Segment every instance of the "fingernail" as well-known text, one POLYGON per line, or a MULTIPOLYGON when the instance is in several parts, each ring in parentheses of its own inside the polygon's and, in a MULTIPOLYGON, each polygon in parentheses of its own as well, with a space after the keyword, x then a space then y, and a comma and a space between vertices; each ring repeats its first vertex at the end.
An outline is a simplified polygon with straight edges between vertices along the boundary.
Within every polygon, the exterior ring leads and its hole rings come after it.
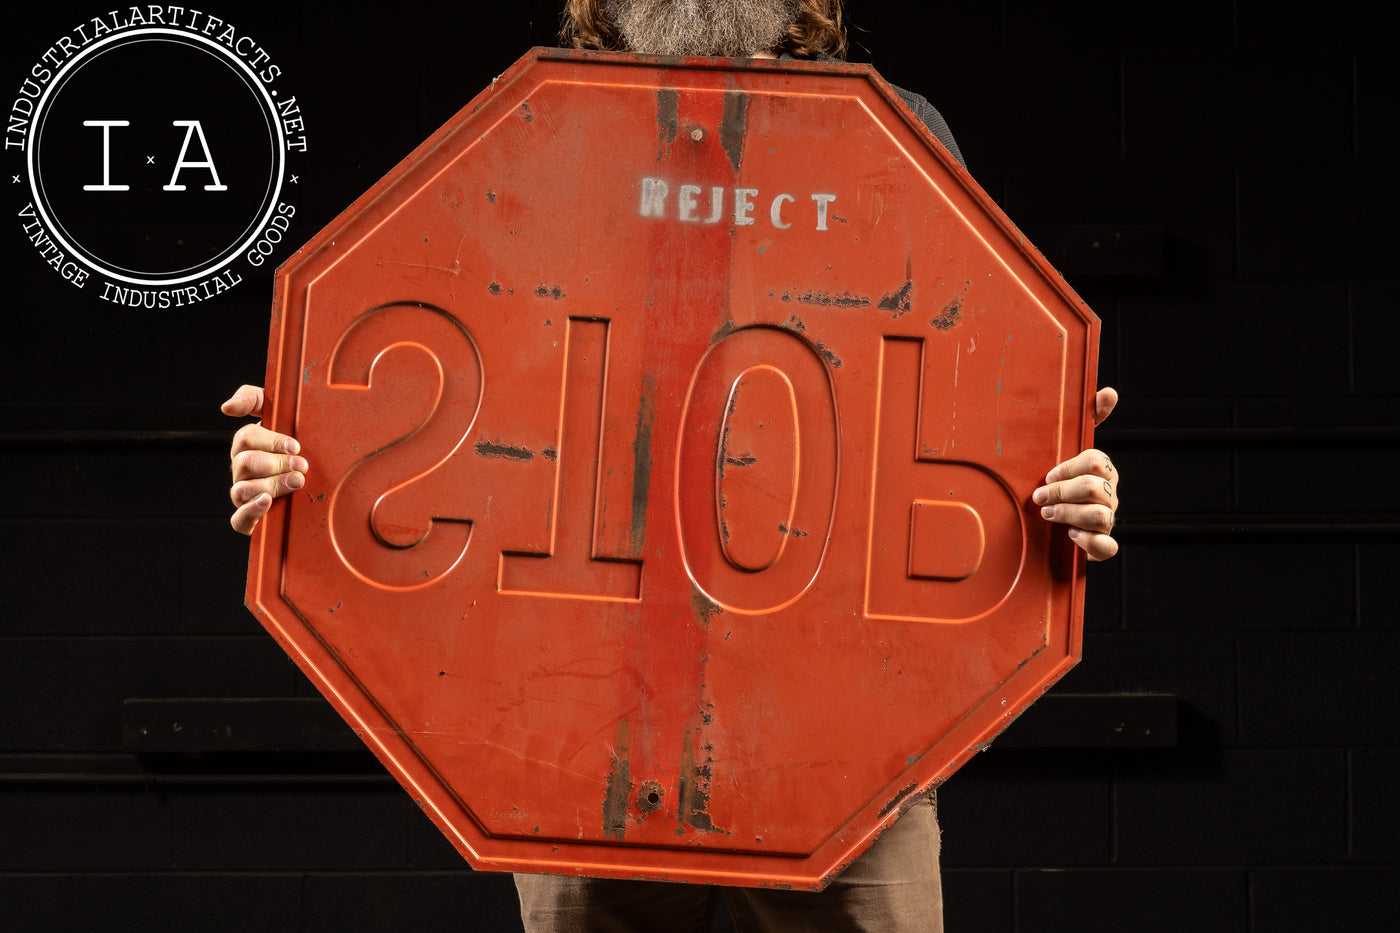
POLYGON ((1068 536, 1073 540, 1077 540, 1083 533, 1081 529, 1073 527, 1068 529, 1068 536))
POLYGON ((284 452, 290 454, 299 454, 300 450, 299 442, 292 438, 286 438, 284 445, 284 452))
POLYGON ((1042 508, 1040 513, 1042 518, 1047 519, 1053 519, 1055 515, 1055 508, 1046 506, 1042 508))
POLYGON ((309 465, 305 459, 297 456, 294 456, 289 459, 288 464, 290 470, 297 472, 304 473, 308 471, 309 465))
POLYGON ((286 478, 285 483, 288 489, 295 490, 301 488, 305 482, 305 477, 300 473, 294 472, 288 474, 286 478))
POLYGON ((1061 478, 1060 473, 1060 467, 1056 465, 1047 475, 1046 479, 1047 483, 1052 483, 1057 481, 1061 478))
POLYGON ((1039 505, 1043 505, 1047 503, 1049 499, 1049 490, 1045 487, 1040 487, 1035 490, 1032 497, 1034 502, 1039 505))

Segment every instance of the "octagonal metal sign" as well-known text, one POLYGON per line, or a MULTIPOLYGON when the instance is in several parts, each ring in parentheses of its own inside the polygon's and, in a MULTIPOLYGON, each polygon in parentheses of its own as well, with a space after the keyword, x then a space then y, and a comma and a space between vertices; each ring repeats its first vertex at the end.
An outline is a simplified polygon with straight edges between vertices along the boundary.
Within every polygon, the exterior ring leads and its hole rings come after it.
POLYGON ((1030 495, 1050 466, 1088 444, 1098 321, 872 70, 858 65, 662 59, 534 49, 284 265, 278 275, 269 360, 267 425, 298 437, 312 466, 305 487, 276 505, 253 539, 247 599, 258 617, 475 868, 819 889, 925 789, 943 780, 1070 667, 1079 654, 1083 567, 1071 541, 1039 519, 1030 495))

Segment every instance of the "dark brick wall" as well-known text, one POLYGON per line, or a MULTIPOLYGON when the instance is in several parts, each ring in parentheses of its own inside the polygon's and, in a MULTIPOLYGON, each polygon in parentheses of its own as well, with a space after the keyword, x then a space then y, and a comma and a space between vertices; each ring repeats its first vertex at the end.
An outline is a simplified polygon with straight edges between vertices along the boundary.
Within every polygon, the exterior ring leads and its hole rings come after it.
POLYGON ((942 793, 949 930, 1381 930, 1400 923, 1388 886, 1397 881, 1394 807, 1382 788, 1395 780, 1397 608, 1392 586, 1398 511, 1384 491, 1400 470, 1394 366, 1394 231, 1397 75, 1377 31, 1391 24, 1359 3, 1343 3, 1306 19, 1263 3, 1008 3, 960 17, 954 47, 931 56, 911 46, 924 37, 881 35, 873 58, 890 79, 919 86, 943 108, 975 173, 1019 224, 1160 224, 1164 232, 1163 276, 1072 281, 1106 322, 1102 382, 1117 385, 1125 400, 1101 436, 1125 475, 1120 561, 1091 572, 1084 661, 1057 690, 1170 692, 1183 703, 1180 747, 1152 752, 990 752, 964 769, 942 793))
MULTIPOLYGON (((992 750, 971 763, 940 793, 950 932, 1378 930, 1400 928, 1398 823, 1400 603, 1393 588, 1400 545, 1400 511, 1386 493, 1400 472, 1394 216, 1400 148, 1391 21, 1355 0, 1300 15, 1257 1, 932 3, 852 2, 857 57, 934 101, 953 127, 973 173, 1021 226, 1138 225, 1162 231, 1161 275, 1070 277, 1105 322, 1101 381, 1121 389, 1124 402, 1100 437, 1126 475, 1119 560, 1091 571, 1084 661, 1057 690, 1174 693, 1183 711, 1178 747, 1148 751, 992 750)), ((233 386, 259 378, 265 357, 267 279, 184 314, 153 313, 73 301, 10 224, 0 234, 0 275, 9 302, 0 389, 0 440, 10 492, 0 504, 4 604, 0 636, 0 927, 17 930, 517 930, 510 879, 470 872, 400 790, 361 757, 155 762, 123 751, 122 703, 125 698, 307 696, 310 687, 241 606, 246 545, 225 525, 226 424, 215 409, 233 386)), ((317 230, 530 45, 552 43, 554 2, 396 4, 222 3, 217 11, 263 41, 303 102, 313 143, 300 192, 302 234, 317 230)), ((17 88, 28 62, 76 22, 107 7, 36 8, 6 31, 2 87, 17 88)))

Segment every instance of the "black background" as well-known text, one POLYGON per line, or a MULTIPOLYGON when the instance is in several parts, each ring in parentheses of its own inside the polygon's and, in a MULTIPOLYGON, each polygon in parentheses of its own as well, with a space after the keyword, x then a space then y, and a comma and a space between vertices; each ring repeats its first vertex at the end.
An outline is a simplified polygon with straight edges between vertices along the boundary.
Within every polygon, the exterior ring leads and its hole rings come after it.
MULTIPOLYGON (((856 58, 929 97, 949 120, 976 179, 1052 257, 1105 322, 1101 374, 1125 399, 1100 438, 1124 473, 1120 559, 1091 571, 1084 660, 1056 692, 1175 694, 1182 726, 1174 748, 995 749, 970 763, 940 794, 949 931, 1383 930, 1400 928, 1400 832, 1399 603, 1394 584, 1399 545, 1396 325, 1397 66, 1388 46, 1396 24, 1349 0, 1302 12, 1261 0, 939 3, 852 2, 856 58), (1075 228, 1137 230, 1127 269, 1098 265, 1075 228)), ((0 509, 0 925, 13 930, 511 930, 519 927, 508 877, 469 872, 403 792, 354 754, 137 757, 123 745, 123 701, 133 698, 310 696, 310 687, 241 605, 247 542, 227 530, 227 423, 217 406, 239 383, 260 380, 265 360, 271 271, 210 302, 164 311, 128 310, 77 292, 40 261, 14 217, 0 225, 4 365, 0 372, 0 442, 8 484, 0 509)), ((531 45, 552 43, 558 15, 554 2, 221 4, 212 10, 266 47, 305 112, 309 145, 296 189, 296 241, 308 239, 531 45)), ((47 45, 103 6, 36 4, 5 28, 0 87, 12 92, 47 45)), ((25 202, 6 165, 12 212, 25 202)))

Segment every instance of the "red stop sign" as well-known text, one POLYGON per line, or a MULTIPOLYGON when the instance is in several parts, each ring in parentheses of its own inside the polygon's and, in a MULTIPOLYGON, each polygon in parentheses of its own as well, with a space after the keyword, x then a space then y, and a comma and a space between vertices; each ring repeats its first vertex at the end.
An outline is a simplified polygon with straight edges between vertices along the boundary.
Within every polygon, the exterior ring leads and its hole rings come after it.
POLYGON ((1040 520, 1029 496, 1050 466, 1088 444, 1098 321, 874 73, 863 66, 668 60, 533 50, 286 264, 279 274, 269 359, 269 426, 298 437, 313 465, 306 487, 275 508, 253 539, 248 604, 475 868, 819 888, 924 789, 943 780, 1070 667, 1079 654, 1083 567, 1070 541, 1040 520))

